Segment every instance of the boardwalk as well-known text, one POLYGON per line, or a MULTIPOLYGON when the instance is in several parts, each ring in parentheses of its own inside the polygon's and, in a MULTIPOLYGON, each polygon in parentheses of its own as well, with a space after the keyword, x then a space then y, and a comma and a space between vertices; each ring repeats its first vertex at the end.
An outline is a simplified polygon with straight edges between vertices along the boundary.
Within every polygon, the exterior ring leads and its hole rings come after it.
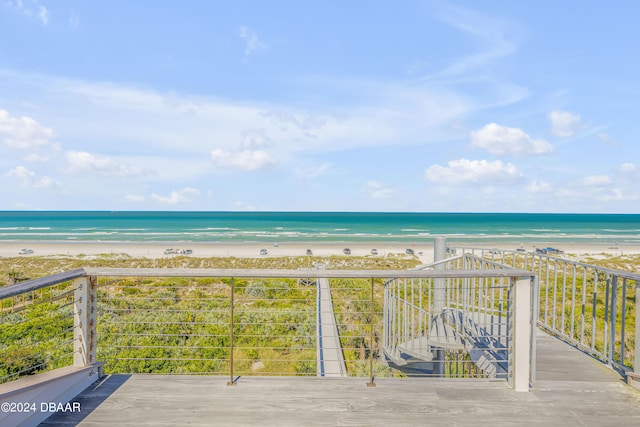
POLYGON ((341 377, 346 375, 346 369, 333 307, 331 293, 328 279, 319 277, 318 282, 318 376, 331 377, 341 377))
POLYGON ((202 426, 219 425, 250 426, 255 425, 310 426, 471 425, 514 426, 518 425, 575 426, 640 426, 640 392, 625 385, 614 371, 554 338, 538 332, 537 355, 537 382, 530 393, 516 393, 503 381, 439 380, 435 379, 378 379, 376 388, 367 388, 365 378, 343 378, 247 377, 239 379, 237 387, 226 387, 226 378, 173 376, 117 375, 90 389, 77 399, 82 405, 82 412, 73 416, 51 418, 42 425, 51 427, 79 424, 83 426, 163 426, 186 425, 202 426))

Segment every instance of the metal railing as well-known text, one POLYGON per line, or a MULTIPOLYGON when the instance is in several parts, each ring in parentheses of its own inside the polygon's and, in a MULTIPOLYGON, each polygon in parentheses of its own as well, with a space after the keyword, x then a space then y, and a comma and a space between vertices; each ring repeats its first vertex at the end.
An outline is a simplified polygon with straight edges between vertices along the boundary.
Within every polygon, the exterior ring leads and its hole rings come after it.
POLYGON ((97 359, 105 362, 104 372, 133 373, 159 373, 224 375, 233 370, 234 375, 316 375, 315 306, 316 289, 293 279, 266 280, 262 279, 222 278, 218 280, 193 278, 149 279, 141 276, 115 279, 103 279, 98 288, 98 336, 97 359))
POLYGON ((545 253, 456 247, 454 252, 474 254, 481 258, 508 265, 535 273, 539 281, 539 292, 537 298, 538 326, 558 337, 575 347, 599 359, 624 373, 631 371, 640 374, 640 358, 635 357, 637 344, 640 340, 640 306, 637 301, 638 289, 640 285, 640 275, 593 265, 564 258, 561 253, 545 253))
POLYGON ((23 289, 18 285, 0 289, 0 383, 5 383, 26 375, 30 375, 73 364, 77 334, 79 327, 74 321, 74 304, 77 283, 70 281, 59 283, 54 281, 52 285, 44 287, 33 286, 23 289))
MULTIPOLYGON (((383 346, 391 365, 413 376, 459 377, 470 378, 508 378, 511 371, 510 347, 514 325, 514 300, 517 277, 496 276, 490 272, 507 271, 512 268, 471 255, 465 254, 421 267, 435 270, 442 269, 453 271, 483 271, 475 277, 455 277, 444 279, 392 279, 385 284, 385 313, 383 346)), ((530 361, 535 365, 535 347, 531 345, 530 361)), ((531 285, 529 299, 535 301, 535 287, 531 285)), ((531 325, 535 320, 532 314, 528 321, 531 325)))
MULTIPOLYGON (((3 381, 67 365, 88 366, 100 360, 106 373, 152 373, 229 375, 231 386, 242 375, 317 375, 316 309, 317 299, 315 280, 322 277, 330 280, 335 318, 348 375, 369 378, 369 385, 374 385, 374 376, 404 375, 389 367, 383 358, 384 281, 389 279, 434 281, 445 280, 451 283, 477 283, 477 279, 505 280, 514 290, 517 283, 521 289, 518 294, 526 304, 520 307, 518 323, 522 328, 517 340, 515 329, 511 329, 509 358, 518 357, 521 373, 510 370, 509 379, 519 378, 520 389, 529 384, 531 311, 527 302, 533 275, 525 271, 489 269, 452 271, 416 270, 289 270, 139 269, 86 268, 0 288, 3 332, 1 366, 14 367, 23 357, 5 350, 19 347, 34 357, 2 377, 3 381), (33 324, 27 329, 28 313, 37 313, 33 324), (524 351, 517 352, 516 341, 524 351)), ((512 303, 511 314, 517 311, 512 303)))

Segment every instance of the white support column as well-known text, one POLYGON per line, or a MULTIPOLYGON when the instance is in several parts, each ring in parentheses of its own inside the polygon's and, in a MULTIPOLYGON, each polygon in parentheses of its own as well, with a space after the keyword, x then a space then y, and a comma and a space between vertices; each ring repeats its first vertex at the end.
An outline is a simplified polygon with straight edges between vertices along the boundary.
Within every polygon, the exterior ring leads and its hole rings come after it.
MULTIPOLYGON (((443 324, 443 311, 446 306, 446 280, 443 278, 435 278, 433 282, 434 283, 433 298, 433 308, 432 315, 434 320, 443 324)), ((433 360, 435 364, 434 371, 434 376, 444 377, 445 367, 445 349, 438 347, 434 347, 435 356, 433 360)), ((434 240, 434 262, 442 261, 446 259, 446 237, 436 237, 434 240)), ((444 270, 446 266, 442 263, 435 266, 435 270, 444 270)), ((436 323, 430 324, 430 331, 435 327, 436 323)))
POLYGON ((513 356, 511 360, 514 365, 512 369, 513 374, 512 385, 515 391, 520 392, 529 392, 529 387, 531 364, 531 347, 532 321, 532 309, 531 290, 532 282, 530 277, 512 279, 514 296, 513 300, 514 306, 512 312, 513 343, 511 345, 511 351, 513 351, 513 356))
POLYGON ((88 277, 83 277, 75 280, 74 303, 74 366, 79 367, 83 367, 95 363, 96 355, 96 325, 97 303, 97 278, 93 276, 88 277))
MULTIPOLYGON (((443 309, 446 305, 446 282, 444 278, 436 278, 434 281, 433 314, 436 315, 440 315, 443 309)), ((436 237, 434 240, 434 262, 442 261, 446 259, 446 246, 447 242, 446 237, 436 237)), ((446 266, 443 264, 439 264, 435 266, 435 270, 443 270, 446 266)))

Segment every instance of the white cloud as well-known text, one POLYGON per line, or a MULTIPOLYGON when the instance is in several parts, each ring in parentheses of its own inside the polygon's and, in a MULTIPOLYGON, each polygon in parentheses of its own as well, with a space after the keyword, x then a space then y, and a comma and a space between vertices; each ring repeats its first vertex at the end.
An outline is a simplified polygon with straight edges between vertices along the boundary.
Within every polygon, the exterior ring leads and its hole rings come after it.
POLYGON ((353 96, 353 104, 341 107, 320 105, 315 110, 283 105, 253 102, 232 102, 216 99, 145 90, 123 85, 89 82, 30 75, 26 77, 44 91, 60 95, 54 100, 59 115, 76 117, 76 121, 60 120, 55 131, 65 137, 65 146, 72 140, 91 140, 111 144, 128 144, 133 133, 139 146, 145 146, 157 153, 164 152, 174 153, 179 146, 181 155, 187 153, 201 156, 202 152, 208 152, 211 145, 211 129, 216 129, 216 141, 222 141, 216 148, 232 150, 237 148, 253 150, 276 147, 278 161, 284 161, 299 152, 333 152, 365 147, 387 145, 392 140, 402 144, 435 143, 450 135, 450 122, 459 118, 480 107, 474 106, 456 92, 427 85, 421 87, 389 84, 364 79, 357 81, 308 81, 317 91, 346 91, 353 96), (91 105, 89 109, 78 109, 76 105, 91 105), (121 125, 115 127, 108 124, 116 122, 121 125))
POLYGON ((47 156, 35 153, 31 153, 24 157, 24 160, 35 163, 38 162, 46 162, 50 160, 49 156, 47 156))
POLYGON ((0 109, 0 136, 4 136, 4 144, 10 147, 21 149, 28 149, 49 144, 54 135, 52 130, 41 125, 34 119, 25 116, 16 118, 9 115, 8 111, 0 109))
POLYGON ((129 202, 136 203, 140 203, 145 201, 146 199, 144 196, 140 195, 139 195, 130 194, 125 196, 125 200, 129 202))
POLYGON ((49 18, 49 12, 45 6, 39 5, 38 17, 45 26, 48 24, 49 18))
POLYGON ((496 182, 515 181, 520 179, 522 175, 514 165, 510 163, 505 164, 499 160, 489 162, 486 160, 470 160, 464 159, 453 160, 448 162, 448 167, 444 167, 439 165, 433 165, 426 169, 425 174, 426 179, 433 182, 440 182, 444 183, 457 184, 469 182, 496 182))
POLYGON ((28 17, 32 17, 36 16, 41 21, 43 25, 47 26, 49 19, 49 13, 48 9, 44 6, 40 4, 38 0, 31 0, 27 2, 29 4, 25 4, 25 1, 21 0, 17 0, 13 1, 5 1, 3 6, 7 8, 12 9, 21 14, 28 17), (37 11, 32 10, 31 5, 37 9, 37 11))
POLYGON ((270 139, 267 135, 265 131, 261 130, 250 130, 242 132, 243 141, 242 142, 242 147, 246 149, 252 149, 268 147, 272 145, 272 141, 270 139))
POLYGON ((257 33, 251 29, 245 26, 241 26, 239 34, 240 38, 244 40, 245 46, 244 54, 246 58, 253 53, 260 50, 266 49, 268 46, 258 38, 257 33))
POLYGON ((620 188, 612 188, 609 193, 606 193, 597 198, 599 200, 608 202, 615 201, 634 201, 640 198, 637 196, 629 195, 625 194, 620 188))
POLYGON ((79 18, 75 11, 72 11, 69 18, 69 24, 70 28, 75 29, 77 29, 79 26, 79 18))
POLYGON ((271 123, 281 129, 286 130, 293 126, 294 127, 303 131, 310 132, 321 128, 329 122, 330 117, 316 114, 308 114, 294 113, 287 111, 280 110, 278 111, 267 111, 259 113, 261 116, 270 119, 271 123))
POLYGON ((605 133, 598 133, 597 136, 604 144, 614 147, 618 145, 614 138, 609 135, 605 133))
POLYGON ((304 168, 297 168, 294 172, 297 178, 302 180, 311 179, 315 178, 322 175, 331 168, 332 164, 326 163, 321 165, 304 168))
POLYGON ((362 189, 365 194, 372 198, 377 199, 387 198, 391 196, 394 192, 392 188, 386 186, 376 181, 368 181, 362 189))
POLYGON ((451 25, 481 45, 483 50, 460 58, 455 58, 454 62, 441 73, 446 76, 454 76, 463 75, 475 71, 495 62, 502 58, 511 54, 517 50, 517 46, 514 42, 515 28, 512 24, 496 19, 494 15, 482 14, 469 9, 465 9, 455 6, 450 6, 439 16, 443 21, 451 25))
POLYGON ((583 183, 585 186, 594 187, 602 186, 610 184, 613 182, 611 178, 607 175, 596 175, 592 176, 585 177, 583 183))
POLYGON ((211 151, 211 158, 216 166, 220 168, 237 169, 249 171, 253 171, 267 168, 276 165, 277 161, 269 155, 266 151, 260 150, 253 150, 233 151, 221 149, 216 149, 211 151))
POLYGON ((549 153, 553 151, 553 146, 544 140, 534 140, 526 133, 520 129, 499 125, 495 123, 489 123, 479 130, 471 132, 471 146, 485 149, 491 153, 497 155, 507 155, 511 154, 515 155, 534 154, 536 155, 549 153))
POLYGON ((236 201, 233 203, 235 210, 244 211, 258 211, 257 207, 251 204, 248 204, 244 202, 240 201, 236 201))
POLYGON ((107 176, 115 176, 130 177, 139 176, 143 174, 142 170, 138 167, 121 164, 109 157, 103 156, 96 156, 90 153, 77 151, 67 151, 66 158, 73 171, 92 171, 107 176))
POLYGON ((534 180, 527 188, 527 192, 532 193, 540 193, 551 192, 552 188, 550 184, 546 182, 542 181, 538 181, 534 180))
POLYGON ((631 163, 623 163, 617 167, 618 170, 623 173, 631 173, 635 172, 637 168, 635 164, 631 163))
POLYGON ((155 193, 150 197, 154 200, 161 203, 170 204, 177 204, 182 202, 186 202, 190 201, 192 197, 198 196, 200 194, 199 190, 190 187, 186 187, 180 190, 175 190, 171 192, 169 196, 161 196, 155 193))
POLYGON ((552 134, 561 137, 568 137, 573 136, 575 132, 580 125, 581 120, 581 116, 565 111, 553 111, 548 115, 551 122, 551 130, 552 134))
POLYGON ((34 172, 30 170, 23 166, 18 166, 12 169, 5 173, 5 176, 10 177, 17 178, 20 182, 22 186, 30 188, 50 188, 58 185, 51 177, 45 176, 40 177, 34 172))

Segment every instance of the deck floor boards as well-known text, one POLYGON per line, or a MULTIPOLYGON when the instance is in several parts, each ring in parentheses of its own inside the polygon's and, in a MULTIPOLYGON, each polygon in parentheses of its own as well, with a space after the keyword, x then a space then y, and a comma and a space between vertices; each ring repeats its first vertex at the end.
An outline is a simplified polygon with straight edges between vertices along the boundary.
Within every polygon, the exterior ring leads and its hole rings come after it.
POLYGON ((538 331, 537 350, 537 380, 530 393, 515 393, 503 380, 491 381, 423 379, 377 379, 375 388, 367 388, 365 378, 242 377, 236 386, 226 386, 227 378, 219 377, 152 375, 115 375, 88 389, 75 400, 81 402, 82 412, 50 417, 43 425, 48 427, 74 425, 89 426, 169 426, 182 425, 205 426, 219 425, 248 426, 270 425, 285 426, 340 426, 440 425, 463 426, 469 425, 514 426, 526 425, 567 426, 640 426, 640 392, 625 384, 617 373, 588 356, 543 333, 538 331))

